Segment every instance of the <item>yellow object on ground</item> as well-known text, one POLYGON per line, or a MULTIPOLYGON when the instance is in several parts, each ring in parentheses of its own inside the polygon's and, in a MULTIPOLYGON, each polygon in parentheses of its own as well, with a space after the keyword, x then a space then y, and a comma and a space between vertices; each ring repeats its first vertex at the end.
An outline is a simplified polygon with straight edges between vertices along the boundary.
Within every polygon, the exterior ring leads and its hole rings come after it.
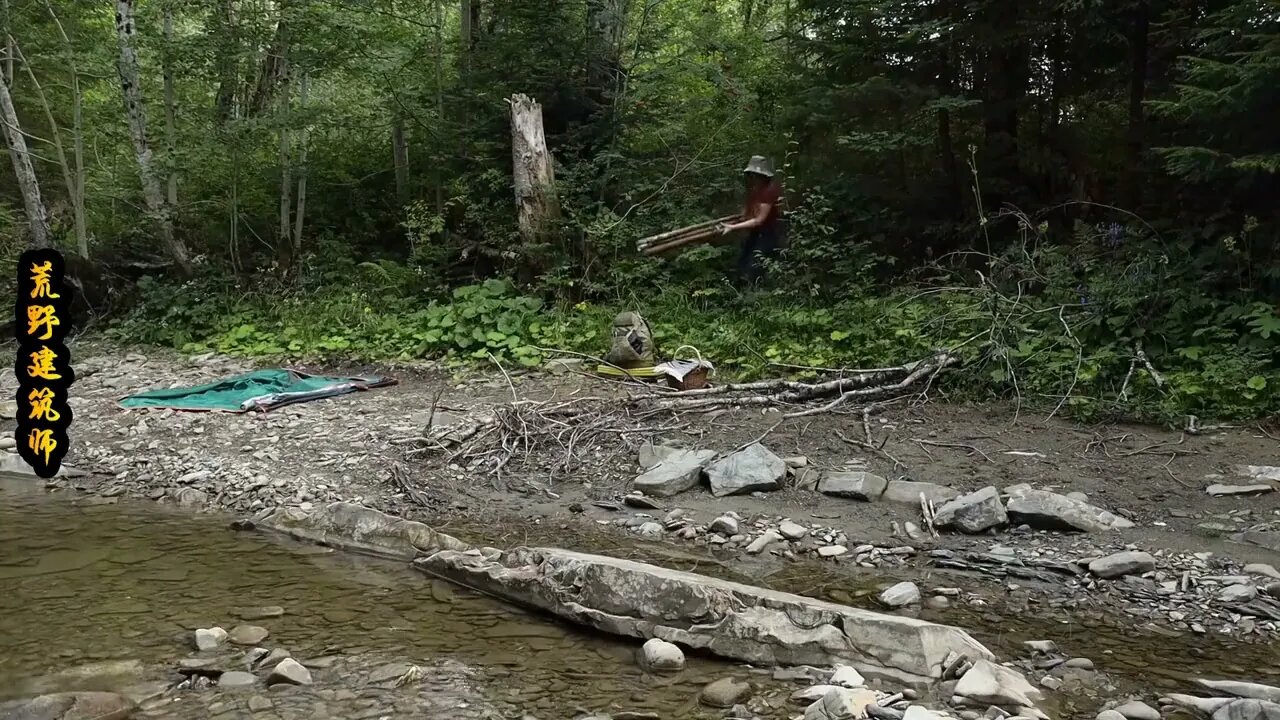
POLYGON ((665 374, 659 371, 654 367, 644 367, 627 369, 623 369, 607 365, 598 365, 596 369, 597 374, 613 377, 625 378, 628 377, 642 379, 650 379, 659 377, 665 374))

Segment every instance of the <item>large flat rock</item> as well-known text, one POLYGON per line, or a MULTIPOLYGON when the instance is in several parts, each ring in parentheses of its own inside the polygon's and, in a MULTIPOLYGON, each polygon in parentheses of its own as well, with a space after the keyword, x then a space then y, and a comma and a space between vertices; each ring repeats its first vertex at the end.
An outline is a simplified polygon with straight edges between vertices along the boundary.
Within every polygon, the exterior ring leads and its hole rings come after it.
POLYGON ((294 538, 340 549, 396 559, 411 560, 421 555, 443 550, 466 550, 469 546, 456 538, 439 532, 422 523, 401 519, 358 504, 337 502, 306 511, 292 507, 276 509, 258 521, 261 527, 286 534, 294 538))
POLYGON ((712 494, 717 497, 778 489, 786 474, 786 463, 758 442, 709 465, 706 470, 712 494))
POLYGON ((653 497, 669 497, 690 490, 699 483, 703 470, 718 454, 713 450, 675 450, 664 457, 633 481, 633 489, 653 497))
POLYGON ((1007 495, 1006 512, 1013 523, 1025 523, 1033 527, 1041 529, 1092 532, 1101 532, 1135 527, 1132 522, 1091 504, 1048 491, 1034 489, 1028 484, 1019 484, 1004 489, 1007 495))
POLYGON ((894 480, 888 482, 881 499, 885 501, 909 504, 918 506, 920 502, 920 496, 922 492, 927 500, 939 506, 960 496, 961 492, 952 488, 933 483, 902 480, 894 480))
POLYGON ((442 551, 414 562, 422 570, 512 602, 544 610, 565 619, 616 635, 661 639, 728 658, 760 665, 852 665, 865 676, 922 687, 940 679, 948 653, 955 652, 975 660, 992 658, 992 653, 962 630, 917 619, 869 611, 628 560, 557 549, 516 547, 494 560, 458 551, 442 551))

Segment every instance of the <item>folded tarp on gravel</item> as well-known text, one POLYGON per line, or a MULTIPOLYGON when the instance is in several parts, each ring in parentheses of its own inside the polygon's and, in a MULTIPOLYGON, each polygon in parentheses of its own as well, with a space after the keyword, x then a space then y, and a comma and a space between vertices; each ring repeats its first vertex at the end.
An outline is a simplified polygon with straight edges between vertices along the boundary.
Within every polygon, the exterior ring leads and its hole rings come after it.
POLYGON ((126 409, 161 408, 195 411, 218 411, 238 413, 256 410, 265 412, 286 405, 346 394, 351 392, 397 384, 394 378, 377 376, 357 377, 329 377, 313 375, 289 369, 265 369, 199 386, 157 390, 132 395, 123 399, 120 404, 126 409))

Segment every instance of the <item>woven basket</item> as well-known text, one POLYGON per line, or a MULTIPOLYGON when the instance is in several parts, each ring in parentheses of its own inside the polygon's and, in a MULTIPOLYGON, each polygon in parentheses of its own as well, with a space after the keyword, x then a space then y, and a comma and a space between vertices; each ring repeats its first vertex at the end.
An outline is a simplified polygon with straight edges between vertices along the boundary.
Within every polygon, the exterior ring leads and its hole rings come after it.
MULTIPOLYGON (((686 374, 682 380, 669 376, 667 378, 669 386, 677 390, 693 390, 708 387, 709 369, 702 365, 686 374)), ((693 351, 699 363, 704 362, 700 353, 695 347, 685 345, 677 348, 676 354, 677 358, 681 351, 687 349, 693 351)))

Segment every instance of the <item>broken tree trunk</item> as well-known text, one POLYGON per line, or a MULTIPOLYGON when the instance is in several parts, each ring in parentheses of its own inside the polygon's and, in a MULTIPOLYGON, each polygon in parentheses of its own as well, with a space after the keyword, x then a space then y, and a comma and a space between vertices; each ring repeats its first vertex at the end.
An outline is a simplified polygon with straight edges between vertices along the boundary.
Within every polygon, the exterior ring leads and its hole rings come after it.
POLYGON ((170 210, 165 201, 155 170, 147 135, 145 111, 140 83, 138 61, 133 42, 136 30, 133 14, 134 0, 116 0, 116 26, 119 44, 118 70, 129 131, 134 148, 145 202, 149 211, 160 230, 166 250, 182 274, 188 276, 193 272, 186 245, 176 236, 170 210))
POLYGON ((7 143, 29 223, 31 246, 39 248, 51 247, 46 211, 42 200, 38 183, 23 132, 19 124, 7 83, 0 83, 0 118, 3 122, 3 133, 7 143))
POLYGON ((280 7, 280 18, 277 24, 274 38, 262 61, 256 88, 249 100, 246 117, 258 116, 268 108, 276 93, 286 80, 287 72, 287 60, 290 44, 290 31, 286 16, 287 7, 282 3, 280 7))
POLYGON ((510 99, 513 152, 513 177, 519 229, 524 242, 533 245, 552 241, 557 236, 560 211, 555 185, 553 160, 546 146, 541 107, 536 101, 523 94, 515 94, 510 99))

